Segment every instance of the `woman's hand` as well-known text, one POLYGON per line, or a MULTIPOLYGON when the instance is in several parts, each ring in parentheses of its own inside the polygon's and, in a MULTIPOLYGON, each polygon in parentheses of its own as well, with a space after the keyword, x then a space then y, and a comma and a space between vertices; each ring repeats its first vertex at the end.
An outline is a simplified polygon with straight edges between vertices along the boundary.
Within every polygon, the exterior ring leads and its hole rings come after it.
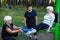
POLYGON ((23 30, 19 29, 19 32, 23 32, 23 30))
POLYGON ((25 26, 26 27, 27 27, 26 23, 25 26))
POLYGON ((17 30, 21 28, 14 25, 13 28, 13 29, 17 30))
POLYGON ((36 21, 36 25, 38 25, 38 17, 36 15, 35 19, 36 21))

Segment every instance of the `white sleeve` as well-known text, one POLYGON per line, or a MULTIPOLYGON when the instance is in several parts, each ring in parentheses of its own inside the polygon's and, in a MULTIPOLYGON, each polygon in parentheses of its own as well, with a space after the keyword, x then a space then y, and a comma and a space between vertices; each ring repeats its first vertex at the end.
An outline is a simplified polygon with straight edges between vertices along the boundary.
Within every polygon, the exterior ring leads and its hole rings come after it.
POLYGON ((52 27, 53 24, 55 19, 55 15, 51 15, 50 27, 52 27))

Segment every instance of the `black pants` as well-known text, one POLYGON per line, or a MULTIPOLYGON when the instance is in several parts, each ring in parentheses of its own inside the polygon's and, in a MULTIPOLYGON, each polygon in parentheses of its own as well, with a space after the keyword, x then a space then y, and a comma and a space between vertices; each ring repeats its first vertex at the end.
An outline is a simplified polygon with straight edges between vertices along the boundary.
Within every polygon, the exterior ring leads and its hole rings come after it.
POLYGON ((1 39, 3 40, 15 40, 14 37, 8 36, 3 38, 1 39))
POLYGON ((10 36, 2 37, 2 40, 15 40, 15 36, 16 38, 18 36, 18 32, 14 33, 10 36), (12 36, 13 36, 13 37, 12 38, 12 36))
POLYGON ((33 28, 36 29, 37 31, 47 29, 49 28, 49 25, 42 23, 41 23, 35 27, 33 28))
POLYGON ((14 33, 13 32, 12 36, 17 37, 18 36, 18 32, 14 33))

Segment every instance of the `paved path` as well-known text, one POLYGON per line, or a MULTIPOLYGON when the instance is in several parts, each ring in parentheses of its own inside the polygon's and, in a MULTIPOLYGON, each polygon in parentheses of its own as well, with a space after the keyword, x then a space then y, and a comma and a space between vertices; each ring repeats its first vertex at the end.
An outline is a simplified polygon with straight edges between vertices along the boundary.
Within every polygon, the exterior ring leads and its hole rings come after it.
POLYGON ((52 33, 40 32, 42 33, 38 33, 38 40, 53 40, 53 33, 52 33))

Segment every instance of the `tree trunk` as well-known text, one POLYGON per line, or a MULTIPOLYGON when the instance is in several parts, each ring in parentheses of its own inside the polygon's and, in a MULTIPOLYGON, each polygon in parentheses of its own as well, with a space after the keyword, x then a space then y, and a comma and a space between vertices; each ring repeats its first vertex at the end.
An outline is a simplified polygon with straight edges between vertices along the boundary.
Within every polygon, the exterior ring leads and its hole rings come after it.
POLYGON ((1 0, 0 1, 0 8, 1 6, 1 0))
POLYGON ((19 0, 21 1, 21 6, 23 6, 23 0, 19 0))
POLYGON ((19 7, 20 5, 20 0, 19 1, 19 7))
POLYGON ((36 8, 38 5, 38 0, 36 0, 36 8))
POLYGON ((9 5, 10 3, 9 8, 10 10, 12 5, 12 0, 9 0, 9 5))
POLYGON ((14 0, 14 6, 17 6, 17 0, 14 0))
POLYGON ((43 2, 44 7, 48 6, 49 4, 49 0, 44 0, 44 4, 43 2))
POLYGON ((30 0, 30 4, 32 4, 32 0, 30 0))
POLYGON ((8 4, 12 5, 12 0, 8 1, 11 3, 8 4))

